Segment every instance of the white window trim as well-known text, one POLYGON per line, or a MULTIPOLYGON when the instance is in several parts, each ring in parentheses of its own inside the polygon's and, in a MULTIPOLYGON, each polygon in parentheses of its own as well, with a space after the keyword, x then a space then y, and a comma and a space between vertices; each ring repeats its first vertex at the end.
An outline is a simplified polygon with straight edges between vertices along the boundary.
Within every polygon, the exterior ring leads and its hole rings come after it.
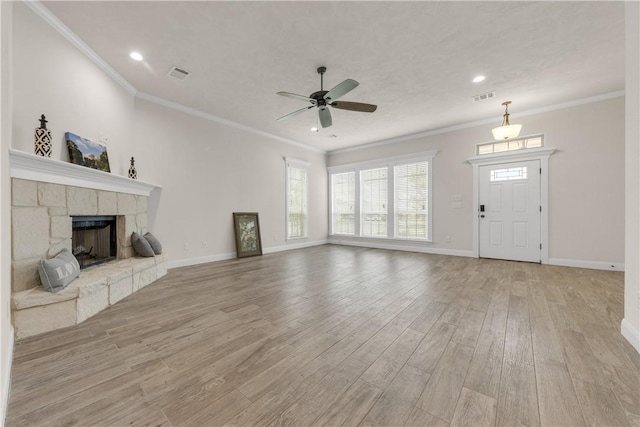
POLYGON ((329 200, 329 236, 345 240, 362 241, 388 241, 405 242, 421 244, 433 244, 433 160, 438 152, 438 150, 427 151, 367 161, 327 167, 328 174, 329 200), (428 239, 421 239, 399 238, 395 237, 395 211, 394 166, 398 165, 415 163, 429 161, 428 174, 428 239), (360 218, 361 209, 360 184, 360 170, 388 167, 388 219, 388 237, 367 237, 361 235, 360 218), (355 186, 356 200, 354 212, 355 216, 355 235, 334 234, 332 217, 333 209, 333 199, 331 181, 331 175, 345 172, 355 172, 355 186))
POLYGON ((549 264, 549 195, 548 191, 549 185, 549 158, 556 150, 552 148, 534 148, 530 149, 510 151, 498 153, 481 155, 466 160, 473 166, 473 203, 474 209, 472 209, 473 239, 473 247, 472 252, 474 257, 479 258, 479 215, 478 211, 479 201, 479 167, 487 165, 496 165, 521 161, 534 160, 539 160, 542 171, 540 184, 541 196, 540 202, 542 207, 541 218, 541 242, 542 246, 541 255, 541 264, 549 264))
POLYGON ((308 186, 309 176, 308 171, 310 163, 307 161, 288 157, 284 157, 285 165, 285 241, 292 241, 308 239, 308 232, 309 228, 308 226, 309 208, 308 204, 309 200, 308 186), (297 237, 290 237, 289 234, 289 167, 291 166, 300 169, 306 170, 305 188, 307 203, 307 211, 305 217, 304 224, 305 236, 297 237))

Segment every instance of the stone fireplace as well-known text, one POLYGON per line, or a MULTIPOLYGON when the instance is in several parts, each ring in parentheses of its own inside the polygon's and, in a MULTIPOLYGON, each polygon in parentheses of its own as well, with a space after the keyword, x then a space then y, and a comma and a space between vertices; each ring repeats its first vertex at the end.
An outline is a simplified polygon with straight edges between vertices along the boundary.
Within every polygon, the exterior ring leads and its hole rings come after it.
POLYGON ((147 230, 147 196, 108 191, 13 178, 12 185, 12 284, 13 293, 40 286, 37 266, 40 259, 55 257, 64 247, 73 252, 72 242, 73 232, 73 217, 82 216, 114 216, 117 222, 116 249, 116 258, 121 259, 131 258, 134 254, 130 238, 134 231, 144 234, 147 230))
POLYGON ((153 190, 161 191, 158 186, 72 164, 17 151, 10 150, 12 186, 12 303, 13 319, 16 336, 20 338, 79 323, 166 274, 166 254, 150 258, 135 258, 130 236, 134 231, 143 234, 147 231, 149 199, 153 190), (56 256, 64 248, 70 249, 86 267, 68 287, 54 294, 45 291, 40 285, 38 266, 39 260, 56 256))

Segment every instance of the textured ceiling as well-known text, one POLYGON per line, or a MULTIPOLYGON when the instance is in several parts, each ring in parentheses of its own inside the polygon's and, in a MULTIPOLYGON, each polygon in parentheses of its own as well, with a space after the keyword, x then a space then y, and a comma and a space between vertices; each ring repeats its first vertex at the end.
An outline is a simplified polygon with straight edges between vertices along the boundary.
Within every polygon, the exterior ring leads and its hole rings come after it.
POLYGON ((513 119, 519 112, 624 89, 624 2, 211 2, 98 2, 92 1, 46 2, 45 6, 140 91, 275 135, 328 151, 495 117, 496 125, 501 121, 501 101, 512 100, 513 119), (320 80, 315 68, 326 65, 325 90, 350 77, 361 84, 341 100, 378 104, 378 110, 371 114, 332 109, 334 125, 315 134, 308 130, 317 123, 315 108, 283 123, 275 119, 305 106, 304 102, 275 95, 278 90, 307 95, 320 89, 320 80), (166 77, 174 64, 193 73, 183 82, 166 77), (471 96, 495 90, 496 98, 474 104, 471 96), (132 61, 127 55, 135 49, 145 56, 143 63, 132 61), (480 85, 470 81, 478 73, 488 76, 480 85))

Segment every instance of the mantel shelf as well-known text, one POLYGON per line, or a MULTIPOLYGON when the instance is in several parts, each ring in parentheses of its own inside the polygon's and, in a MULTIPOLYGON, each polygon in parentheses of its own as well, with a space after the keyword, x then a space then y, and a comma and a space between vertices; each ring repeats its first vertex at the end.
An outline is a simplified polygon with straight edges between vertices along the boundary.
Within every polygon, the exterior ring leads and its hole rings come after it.
POLYGON ((162 186, 144 182, 78 165, 32 154, 10 148, 10 159, 11 177, 21 179, 101 190, 139 195, 149 196, 153 190, 162 186))

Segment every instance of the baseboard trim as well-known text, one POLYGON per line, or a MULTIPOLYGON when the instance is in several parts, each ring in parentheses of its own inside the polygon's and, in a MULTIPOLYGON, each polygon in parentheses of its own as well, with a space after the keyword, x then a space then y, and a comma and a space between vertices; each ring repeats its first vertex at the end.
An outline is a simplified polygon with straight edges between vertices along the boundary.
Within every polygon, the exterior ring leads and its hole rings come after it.
POLYGON ((356 241, 343 239, 329 239, 328 243, 330 244, 352 246, 379 249, 395 250, 402 251, 444 255, 467 257, 476 257, 471 251, 437 248, 398 243, 389 243, 377 241, 364 241, 360 240, 356 241))
POLYGON ((633 346, 638 353, 640 353, 640 332, 634 328, 632 324, 625 318, 621 323, 621 333, 626 340, 633 346))
POLYGON ((548 263, 550 265, 581 268, 601 270, 616 271, 624 271, 624 263, 594 261, 571 259, 553 258, 549 258, 548 263))
POLYGON ((324 245, 329 242, 326 240, 319 241, 315 241, 296 243, 291 243, 284 245, 273 247, 263 249, 263 253, 267 254, 285 251, 305 248, 324 245))
POLYGON ((7 412, 11 381, 11 372, 13 356, 14 342, 14 331, 13 326, 10 326, 9 333, 9 342, 6 349, 2 350, 6 353, 2 355, 2 360, 7 360, 2 373, 2 385, 0 407, 0 426, 4 426, 7 412))
MULTIPOLYGON (((168 269, 197 265, 202 264, 219 261, 222 261, 236 258, 236 252, 226 253, 199 257, 174 260, 170 260, 168 263, 168 269)), ((267 254, 279 252, 316 246, 327 244, 327 240, 320 240, 322 241, 317 241, 298 243, 266 248, 263 249, 263 254, 267 254)))
POLYGON ((231 252, 233 253, 228 253, 212 255, 200 257, 182 259, 176 260, 172 260, 168 261, 168 269, 170 269, 189 266, 207 263, 232 259, 236 257, 236 252, 231 252))

